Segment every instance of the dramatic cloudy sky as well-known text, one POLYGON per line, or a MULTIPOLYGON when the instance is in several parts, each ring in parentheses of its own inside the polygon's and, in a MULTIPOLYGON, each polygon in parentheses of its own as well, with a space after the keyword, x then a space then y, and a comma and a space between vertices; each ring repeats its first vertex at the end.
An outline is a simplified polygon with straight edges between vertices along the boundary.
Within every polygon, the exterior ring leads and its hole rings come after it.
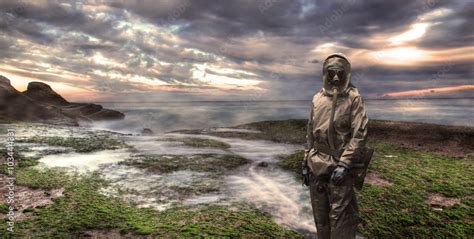
POLYGON ((469 97, 474 95, 474 30, 474 0, 406 0, 388 1, 372 0, 322 1, 300 0, 212 0, 64 1, 34 1, 0 0, 0 74, 9 78, 17 89, 25 90, 29 81, 44 81, 71 101, 112 101, 135 100, 157 101, 196 100, 266 100, 307 99, 321 87, 321 61, 331 52, 342 52, 350 57, 353 67, 352 80, 367 98, 388 97, 469 97))

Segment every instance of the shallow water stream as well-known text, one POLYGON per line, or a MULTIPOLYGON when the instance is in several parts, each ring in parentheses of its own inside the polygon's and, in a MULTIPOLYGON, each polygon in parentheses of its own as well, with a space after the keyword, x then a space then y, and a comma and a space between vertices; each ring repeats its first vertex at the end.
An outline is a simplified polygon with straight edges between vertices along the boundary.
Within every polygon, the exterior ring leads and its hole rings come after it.
MULTIPOLYGON (((279 155, 288 155, 303 146, 277 143, 260 140, 247 140, 236 138, 224 138, 204 135, 164 134, 149 136, 120 134, 116 132, 81 127, 71 128, 59 126, 49 127, 38 125, 16 125, 16 138, 24 138, 36 135, 87 137, 98 134, 121 140, 134 147, 136 151, 125 148, 102 150, 89 153, 78 153, 66 147, 56 147, 39 144, 22 144, 32 150, 27 154, 40 156, 40 164, 35 167, 65 167, 82 172, 98 170, 111 182, 111 187, 100 189, 103 193, 111 195, 119 195, 125 199, 136 203, 141 207, 151 207, 162 210, 178 205, 218 204, 231 205, 246 203, 261 209, 271 214, 277 223, 302 232, 315 232, 314 223, 312 217, 308 189, 304 188, 294 175, 278 167, 279 155), (118 163, 140 155, 193 155, 195 154, 220 154, 237 155, 245 158, 250 162, 235 169, 224 172, 205 172, 186 169, 162 173, 152 171, 137 167, 118 163), (229 144, 230 148, 196 147, 186 146, 179 138, 194 138, 215 140, 229 144)), ((224 128, 220 130, 234 130, 224 128)))

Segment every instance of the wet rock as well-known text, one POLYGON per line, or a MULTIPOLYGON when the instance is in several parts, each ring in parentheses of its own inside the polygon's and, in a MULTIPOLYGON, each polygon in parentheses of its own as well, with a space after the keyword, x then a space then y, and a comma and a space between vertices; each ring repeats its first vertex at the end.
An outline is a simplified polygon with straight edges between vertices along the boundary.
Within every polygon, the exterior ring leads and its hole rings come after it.
POLYGON ((102 109, 102 110, 89 116, 90 119, 95 120, 112 120, 121 119, 125 118, 125 115, 122 113, 118 111, 107 109, 102 109))
POLYGON ((259 167, 268 167, 268 163, 266 162, 262 162, 264 161, 260 162, 256 165, 259 167))
POLYGON ((98 112, 102 110, 104 108, 100 105, 94 104, 84 104, 79 107, 79 110, 82 114, 87 115, 93 114, 98 112))
POLYGON ((143 128, 141 132, 142 135, 153 135, 154 133, 151 129, 147 128, 143 128))

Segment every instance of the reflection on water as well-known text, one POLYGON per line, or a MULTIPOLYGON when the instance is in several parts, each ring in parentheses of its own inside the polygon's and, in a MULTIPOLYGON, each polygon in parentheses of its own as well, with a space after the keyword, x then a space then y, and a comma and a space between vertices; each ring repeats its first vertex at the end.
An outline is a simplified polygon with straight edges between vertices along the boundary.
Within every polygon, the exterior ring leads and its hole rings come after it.
MULTIPOLYGON (((165 102, 143 103, 103 103, 104 107, 120 110, 126 114, 125 120, 109 124, 99 123, 95 126, 115 130, 123 130, 135 132, 143 128, 150 128, 156 132, 161 132, 186 128, 223 127, 264 120, 277 120, 293 118, 308 118, 310 103, 309 98, 308 101, 272 101, 264 102, 260 101, 250 102, 165 102)), ((365 100, 370 119, 379 119, 424 122, 441 124, 474 126, 474 122, 470 119, 474 118, 474 99, 420 99, 416 100, 365 100)))

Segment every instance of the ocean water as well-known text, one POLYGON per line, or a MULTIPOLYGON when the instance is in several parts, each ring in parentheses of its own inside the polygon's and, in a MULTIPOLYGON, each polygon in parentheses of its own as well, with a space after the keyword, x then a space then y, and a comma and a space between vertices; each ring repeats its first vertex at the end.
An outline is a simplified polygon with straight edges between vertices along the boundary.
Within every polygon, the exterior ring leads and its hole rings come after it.
MULTIPOLYGON (((104 128, 135 132, 143 128, 149 128, 156 132, 164 132, 179 129, 231 126, 246 123, 267 120, 299 119, 308 117, 310 106, 310 100, 306 101, 226 101, 192 102, 145 102, 141 103, 131 102, 105 102, 99 103, 105 107, 121 111, 126 115, 125 120, 104 124, 104 128)), ((365 100, 369 119, 377 119, 422 122, 450 125, 474 126, 474 98, 466 99, 427 99, 405 100, 365 100)))

